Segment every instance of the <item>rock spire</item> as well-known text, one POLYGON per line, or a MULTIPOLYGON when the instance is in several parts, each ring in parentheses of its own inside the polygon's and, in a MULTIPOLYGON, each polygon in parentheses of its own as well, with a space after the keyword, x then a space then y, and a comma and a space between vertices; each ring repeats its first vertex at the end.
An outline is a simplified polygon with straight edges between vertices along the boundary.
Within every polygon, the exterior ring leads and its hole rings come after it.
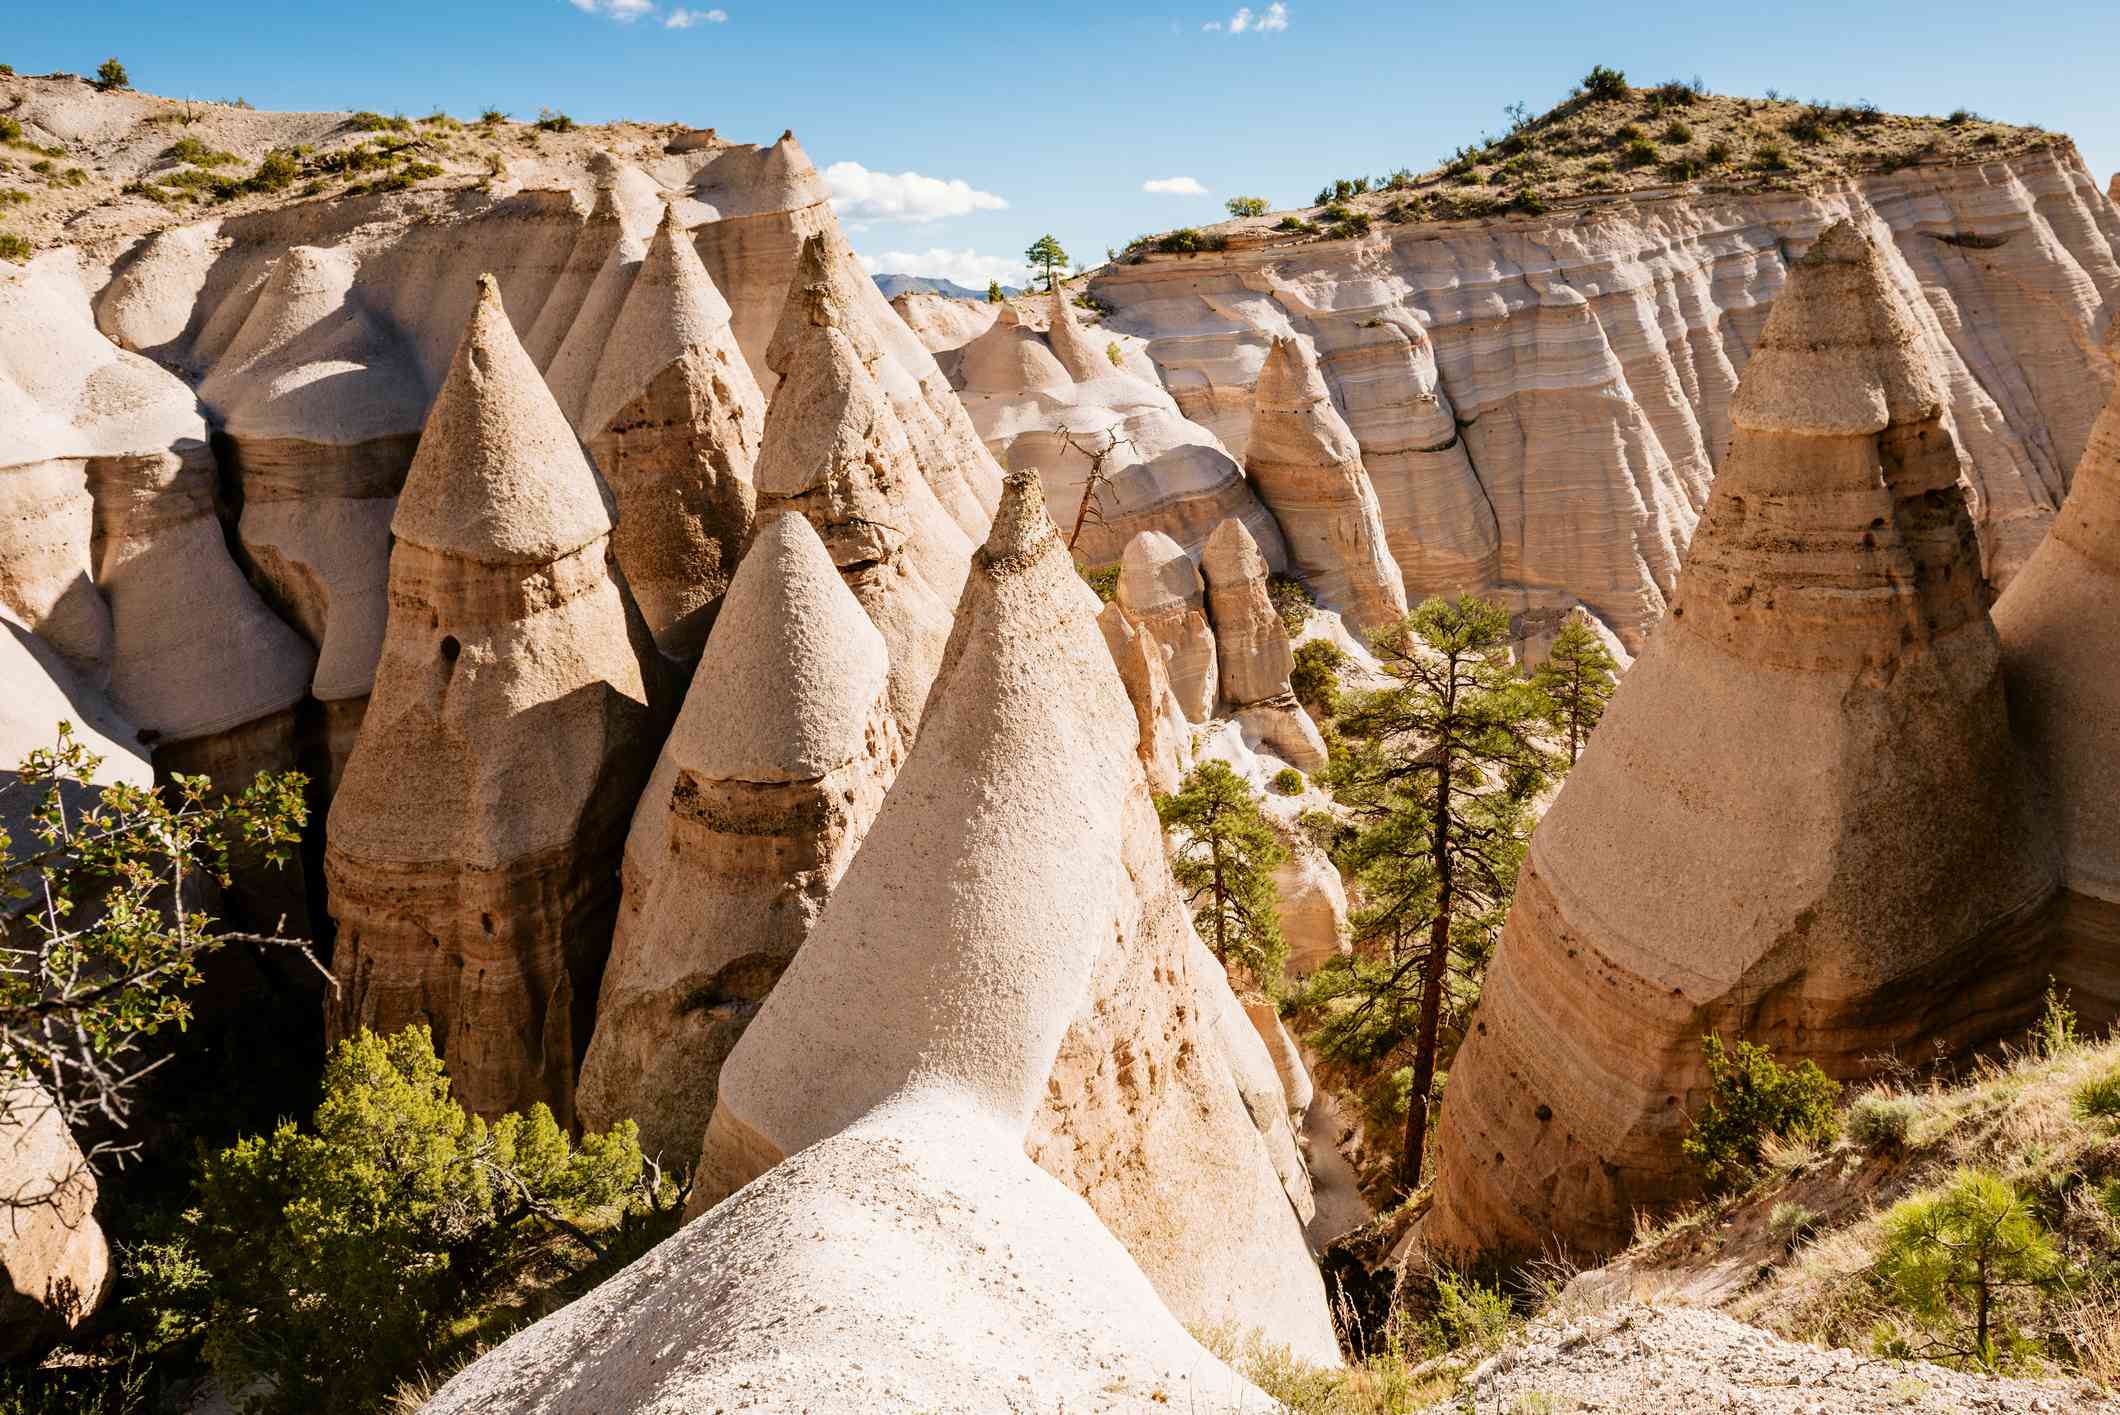
POLYGON ((1327 762, 1324 741, 1304 708, 1295 700, 1289 678, 1295 662, 1286 629, 1268 594, 1268 567, 1243 522, 1232 519, 1224 521, 1208 539, 1202 559, 1209 614, 1213 624, 1221 699, 1236 711, 1241 723, 1282 758, 1305 772, 1320 772, 1327 762))
POLYGON ((1127 544, 1121 561, 1116 600, 1138 627, 1161 648, 1173 692, 1187 720, 1202 724, 1212 717, 1219 685, 1215 639, 1205 613, 1205 585, 1195 565, 1175 541, 1159 532, 1142 531, 1127 544))
POLYGON ((1630 672, 1534 840, 1472 1033, 1456 1061, 1440 1124, 1437 1200, 1422 1233, 1438 1249, 1530 1252, 1557 1236, 1576 1251, 1609 1251, 1625 1243, 1634 1213, 1680 1198, 1694 1183, 1678 1143, 1707 1091, 1700 1036, 1742 1037, 1852 1079, 1879 1053, 1961 1052, 2028 1022, 2045 980, 2033 957, 2054 878, 2009 736, 1996 633, 1985 612, 1977 551, 1938 383, 1871 242, 1841 222, 1795 261, 1734 402, 1732 444, 1677 585, 1671 614, 1630 672))
POLYGON ((728 304, 713 284, 672 207, 666 212, 609 332, 578 424, 617 504, 613 544, 620 567, 659 647, 679 659, 698 655, 714 611, 749 538, 756 497, 751 477, 763 432, 765 402, 730 330, 728 304))
POLYGON ((951 614, 969 565, 973 545, 935 496, 876 371, 884 351, 869 322, 828 260, 827 244, 813 238, 766 358, 781 380, 768 412, 755 474, 761 516, 791 510, 806 515, 890 649, 892 709, 905 736, 915 733, 951 631, 951 614))
POLYGON ((1159 825, 1136 759, 1133 720, 1085 591, 1045 511, 1035 473, 1014 473, 964 592, 943 689, 869 835, 818 924, 726 1064, 699 1171, 703 1203, 732 1191, 786 1156, 889 1108, 951 1104, 978 1114, 1082 1193, 1182 1318, 1260 1326, 1318 1358, 1332 1359, 1330 1328, 1283 1170, 1301 1164, 1265 1130, 1287 1117, 1270 1059, 1233 1053, 1228 1029, 1259 1043, 1194 932, 1162 854, 1159 825), (1239 1076, 1277 1092, 1255 1125, 1239 1076))
POLYGON ((617 902, 619 854, 628 811, 646 774, 660 729, 650 698, 653 643, 608 565, 610 520, 588 459, 516 337, 489 276, 425 428, 393 521, 389 619, 371 703, 329 817, 325 866, 339 932, 333 968, 342 988, 329 1019, 331 1034, 431 1025, 466 1107, 490 1115, 544 1100, 566 1122, 617 902))
POLYGON ((1280 523, 1292 566, 1326 607, 1341 611, 1358 630, 1373 631, 1406 615, 1407 592, 1387 541, 1382 512, 1355 436, 1335 407, 1320 370, 1302 342, 1291 336, 1274 338, 1258 378, 1245 457, 1246 474, 1280 523))
POLYGON ((580 1086, 578 1109, 585 1127, 598 1131, 626 1117, 639 1122, 643 1149, 670 1164, 690 1165, 700 1148, 723 1060, 803 941, 863 837, 901 760, 902 748, 888 702, 888 651, 804 517, 785 512, 764 525, 733 580, 703 660, 635 815, 626 846, 623 901, 580 1086))

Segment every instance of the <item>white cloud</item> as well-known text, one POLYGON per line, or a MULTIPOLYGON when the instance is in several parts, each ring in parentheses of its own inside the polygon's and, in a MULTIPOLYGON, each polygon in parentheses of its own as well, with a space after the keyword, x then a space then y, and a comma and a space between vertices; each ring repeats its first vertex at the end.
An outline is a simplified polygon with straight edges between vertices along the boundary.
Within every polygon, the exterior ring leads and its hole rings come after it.
POLYGON ((1145 180, 1141 187, 1145 193, 1190 196, 1206 195, 1208 190, 1195 178, 1187 176, 1145 180))
POLYGON ((728 21, 727 11, 718 8, 702 11, 679 8, 674 10, 664 19, 664 27, 674 29, 685 29, 701 24, 722 24, 728 21))
POLYGON ((955 250, 932 248, 923 252, 887 251, 875 256, 858 255, 861 266, 871 275, 892 273, 945 278, 975 289, 983 289, 989 281, 998 280, 1005 284, 1022 285, 1029 276, 1022 257, 984 256, 971 249, 955 250))
POLYGON ((587 14, 602 15, 621 23, 631 23, 645 15, 651 15, 656 10, 652 0, 569 0, 575 8, 587 14))
POLYGON ((1217 33, 1226 32, 1231 34, 1280 32, 1289 29, 1288 6, 1281 0, 1274 0, 1262 12, 1255 12, 1248 7, 1240 7, 1226 22, 1219 20, 1206 22, 1202 27, 1203 31, 1217 33))
POLYGON ((910 171, 896 174, 870 171, 857 162, 843 161, 828 165, 822 174, 831 196, 831 207, 844 219, 925 223, 982 211, 1005 210, 1009 205, 1002 197, 973 188, 961 179, 942 180, 910 171))

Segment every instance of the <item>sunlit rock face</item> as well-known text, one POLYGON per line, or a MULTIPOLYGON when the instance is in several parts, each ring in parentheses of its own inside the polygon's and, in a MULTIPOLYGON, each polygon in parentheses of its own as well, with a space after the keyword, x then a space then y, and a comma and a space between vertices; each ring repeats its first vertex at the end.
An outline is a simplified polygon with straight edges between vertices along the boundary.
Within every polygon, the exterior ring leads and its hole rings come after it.
POLYGON ((508 322, 496 283, 489 278, 427 424, 393 519, 389 618, 373 696, 329 815, 325 867, 338 936, 332 968, 340 986, 327 1018, 331 1037, 428 1024, 449 1064, 454 1094, 470 1109, 489 1116, 544 1101, 567 1123, 618 902, 618 864, 628 818, 659 744, 652 640, 613 572, 609 517, 588 458, 508 322))
POLYGON ((2096 353, 2120 294, 2120 221, 2067 143, 1984 163, 1908 167, 1799 191, 1685 194, 1665 200, 1633 198, 1541 216, 1387 226, 1360 240, 1233 243, 1229 251, 1116 263, 1090 281, 1114 331, 1143 338, 1180 408, 1247 463, 1255 387, 1276 337, 1307 341, 1359 444, 1410 599, 1467 589, 1499 595, 1515 610, 1588 608, 1637 653, 1674 594, 1681 557, 1731 442, 1731 399, 1796 253, 1839 218, 1869 231, 1936 373, 1986 577, 2004 586, 2044 535, 2113 378, 2096 353))
POLYGON ((1574 1251, 1607 1252, 1625 1244, 1635 1214, 1686 1194, 1696 1181, 1678 1143, 1708 1092, 1700 1036, 1742 1037, 1845 1078, 1861 1077, 1884 1054, 1960 1053, 2023 1027, 2037 1010, 2058 866, 2008 722, 2001 663, 1937 369, 1877 247, 1849 223, 1835 224, 1797 258, 1732 403, 1732 442, 1665 622, 1634 665, 1536 836, 1471 1033, 1453 1066, 1439 1130, 1437 1199, 1422 1234, 1442 1250, 1529 1253, 1557 1237, 1574 1251))

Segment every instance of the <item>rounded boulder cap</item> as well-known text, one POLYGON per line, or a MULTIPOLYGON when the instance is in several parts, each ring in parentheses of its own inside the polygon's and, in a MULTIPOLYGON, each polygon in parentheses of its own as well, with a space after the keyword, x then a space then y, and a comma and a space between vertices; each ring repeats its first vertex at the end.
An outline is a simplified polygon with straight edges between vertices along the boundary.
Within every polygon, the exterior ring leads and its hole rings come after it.
POLYGON ((497 280, 482 275, 478 302, 425 426, 392 521, 394 536, 435 551, 493 563, 529 564, 554 561, 609 533, 612 524, 590 463, 556 401, 520 343, 502 305, 497 280))

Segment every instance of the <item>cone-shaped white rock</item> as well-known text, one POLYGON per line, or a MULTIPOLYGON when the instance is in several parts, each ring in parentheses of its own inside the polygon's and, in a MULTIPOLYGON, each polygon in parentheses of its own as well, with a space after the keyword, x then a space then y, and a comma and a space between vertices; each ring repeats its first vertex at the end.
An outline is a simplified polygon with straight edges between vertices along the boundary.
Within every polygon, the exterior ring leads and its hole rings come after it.
POLYGON ((2046 983, 2037 957, 2056 872, 2009 736, 1996 634, 1985 611, 1977 551, 1938 384, 1873 247, 1842 222, 1795 263, 1734 401, 1732 445, 1678 582, 1673 609, 1627 677, 1534 840, 1473 1030, 1455 1062, 1439 1126, 1436 1200, 1421 1232, 1443 1250, 1533 1252, 1557 1239, 1579 1253, 1624 1245, 1636 1213, 1684 1195, 1697 1181, 1679 1142, 1708 1095, 1700 1036, 1742 1037, 1843 1078, 1858 1077, 1877 1055, 1959 1052, 2026 1024, 2046 983))
POLYGON ((1108 603, 1099 615, 1099 624, 1134 709, 1139 733, 1139 754, 1152 789, 1161 795, 1177 791, 1193 760, 1190 729, 1172 691, 1161 646, 1133 624, 1120 604, 1108 603))
POLYGON ((2040 768, 2061 839, 2066 896, 2054 975, 2092 1018, 2103 1021, 2120 1009, 2120 849, 2120 634, 2120 392, 2116 392, 2093 428, 2068 494, 2050 532, 1994 606, 1993 615, 2002 644, 2013 727, 2040 768))
POLYGON ((1116 600, 1141 630, 1160 646, 1173 692, 1188 721, 1201 724, 1212 716, 1218 692, 1218 670, 1214 637, 1205 613, 1205 587, 1197 568, 1176 541, 1158 532, 1141 532, 1127 544, 1121 561, 1116 600))
POLYGON ((951 632, 952 612, 970 562, 972 544, 936 499, 873 367, 883 353, 870 326, 828 265, 823 241, 813 241, 767 356, 782 380, 771 401, 755 475, 761 516, 794 510, 809 519, 890 650, 892 709, 905 736, 915 733, 951 632))
POLYGON ((765 401, 730 332, 728 304, 711 282, 673 208, 666 213, 610 330, 578 424, 617 504, 613 546, 629 588, 660 648, 679 659, 697 656, 716 606, 749 540, 756 496, 751 477, 763 431, 765 401))
POLYGON ((723 1060, 807 934, 867 830, 903 755, 887 697, 889 661, 885 647, 804 517, 787 512, 763 526, 732 582, 703 660, 633 820, 626 847, 624 897, 577 1096, 584 1127, 599 1131, 624 1118, 638 1121, 644 1152, 687 1167, 699 1152, 723 1060))
POLYGON ((1270 599, 1267 566, 1246 526, 1233 518, 1222 523, 1208 539, 1201 562, 1215 639, 1220 695, 1252 733, 1278 755, 1305 772, 1319 772, 1326 766, 1326 749, 1317 728, 1293 694, 1289 680, 1294 661, 1285 626, 1270 599))
MULTIPOLYGON (((726 1063, 698 1174, 704 1202, 732 1191, 781 1160, 889 1104, 962 1106, 1020 1142, 1031 1131, 1032 1155, 1085 1196, 1184 1321, 1234 1320, 1325 1361, 1336 1355, 1320 1281, 1306 1254, 1272 1125, 1286 1135, 1285 1098, 1253 1111, 1237 1078, 1260 1070, 1239 1062, 1199 1001, 1230 991, 1198 942, 1164 861, 1154 809, 1137 763, 1134 721, 1086 592, 1045 512, 1034 473, 1012 474, 990 538, 974 560, 937 702, 866 841, 807 941, 726 1063)), ((1230 998, 1238 1030, 1251 1032, 1230 998)))
POLYGON ((644 665, 655 650, 607 564, 610 523, 589 461, 515 336, 490 276, 429 418, 393 522, 389 622, 370 706, 329 816, 325 867, 338 928, 331 1034, 430 1024, 466 1107, 490 1115, 544 1100, 566 1122, 617 902, 619 855, 628 816, 657 742, 644 665))
POLYGON ((1318 366, 1300 340, 1275 338, 1259 375, 1245 460, 1247 475, 1280 524, 1291 564, 1324 606, 1341 611, 1354 627, 1372 631, 1406 615, 1407 593, 1388 544, 1380 506, 1355 437, 1334 406, 1318 366))

